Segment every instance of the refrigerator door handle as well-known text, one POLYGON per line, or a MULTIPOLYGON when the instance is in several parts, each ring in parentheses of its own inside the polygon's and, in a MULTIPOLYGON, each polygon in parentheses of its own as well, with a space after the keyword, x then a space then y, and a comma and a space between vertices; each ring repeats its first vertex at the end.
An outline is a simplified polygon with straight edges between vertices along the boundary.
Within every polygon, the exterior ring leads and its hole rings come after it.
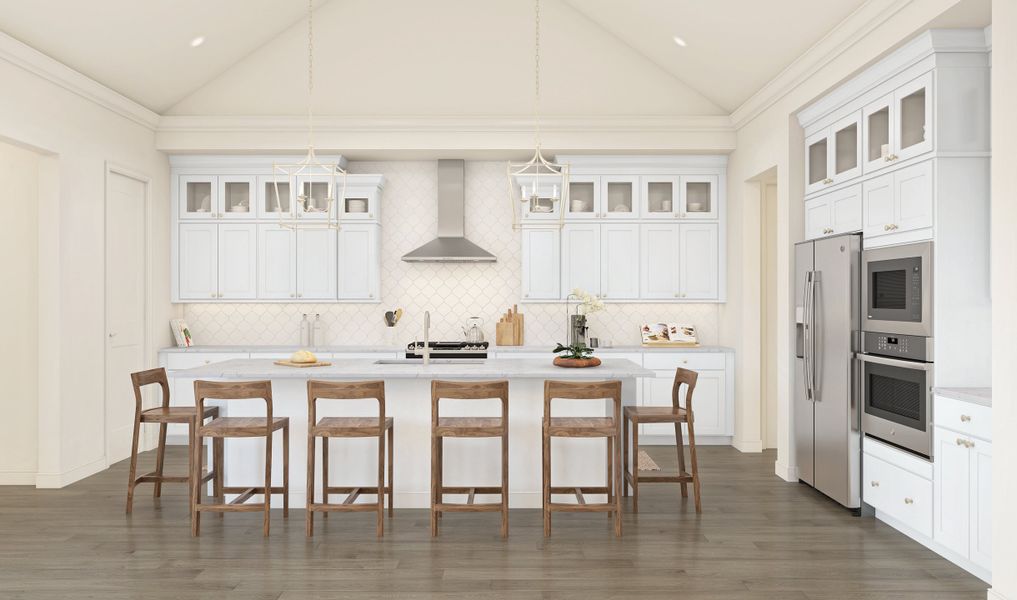
POLYGON ((822 401, 818 392, 817 385, 822 377, 822 347, 824 341, 822 337, 822 328, 819 321, 821 317, 817 315, 817 286, 822 282, 821 271, 813 271, 810 293, 810 302, 811 306, 810 315, 813 343, 813 353, 810 361, 812 374, 812 391, 813 401, 816 402, 822 401))
POLYGON ((811 292, 813 271, 807 271, 805 279, 805 284, 803 292, 804 316, 804 350, 803 355, 804 377, 804 383, 807 401, 813 401, 813 384, 812 369, 813 347, 812 316, 812 311, 811 292))

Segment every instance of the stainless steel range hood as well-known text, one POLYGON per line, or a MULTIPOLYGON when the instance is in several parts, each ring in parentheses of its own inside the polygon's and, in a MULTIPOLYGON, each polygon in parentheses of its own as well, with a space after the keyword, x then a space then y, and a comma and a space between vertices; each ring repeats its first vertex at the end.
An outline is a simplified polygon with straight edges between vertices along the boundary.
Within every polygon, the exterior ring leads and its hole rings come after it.
POLYGON ((464 160, 438 160, 438 176, 437 205, 438 217, 437 238, 404 255, 401 260, 408 262, 495 262, 497 257, 465 238, 464 226, 465 208, 464 175, 464 160))

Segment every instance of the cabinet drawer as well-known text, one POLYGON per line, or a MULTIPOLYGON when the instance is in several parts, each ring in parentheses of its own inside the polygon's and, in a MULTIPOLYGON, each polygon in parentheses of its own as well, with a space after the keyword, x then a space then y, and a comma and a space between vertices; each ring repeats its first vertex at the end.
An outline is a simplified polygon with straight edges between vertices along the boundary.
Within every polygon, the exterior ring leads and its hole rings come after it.
POLYGON ((673 370, 678 367, 697 371, 702 370, 722 370, 726 368, 726 358, 724 353, 665 353, 647 352, 643 357, 643 366, 648 369, 657 370, 673 370))
POLYGON ((933 482, 866 453, 863 456, 863 480, 862 485, 864 501, 888 516, 893 518, 927 537, 932 537, 933 513, 933 482))
POLYGON ((934 424, 962 434, 991 441, 991 408, 942 396, 934 396, 934 424))
POLYGON ((166 368, 169 370, 184 369, 191 368, 233 359, 246 359, 250 355, 245 353, 170 353, 166 355, 166 368))

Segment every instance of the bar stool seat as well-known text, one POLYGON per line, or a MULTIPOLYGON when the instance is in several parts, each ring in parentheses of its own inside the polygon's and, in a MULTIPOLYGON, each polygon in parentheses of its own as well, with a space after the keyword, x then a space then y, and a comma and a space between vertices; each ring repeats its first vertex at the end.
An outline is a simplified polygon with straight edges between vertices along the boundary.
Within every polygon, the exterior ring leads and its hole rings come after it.
POLYGON ((319 420, 317 424, 312 427, 313 436, 324 437, 374 437, 394 427, 393 417, 386 417, 383 426, 379 430, 379 420, 375 417, 327 417, 319 420))
POLYGON ((439 417, 436 426, 436 434, 442 437, 497 437, 501 435, 504 426, 501 418, 493 417, 489 418, 459 417, 439 417))
MULTIPOLYGON (((141 422, 156 423, 163 423, 184 424, 189 423, 195 418, 196 412, 196 407, 159 407, 143 410, 141 413, 141 422)), ((204 410, 203 418, 213 418, 218 416, 219 412, 218 407, 206 407, 204 410)))
POLYGON ((630 406, 624 408, 624 412, 625 418, 636 421, 640 423, 674 423, 677 418, 680 422, 685 420, 687 415, 686 410, 682 408, 660 407, 634 407, 630 406))
POLYGON ((615 435, 617 431, 617 423, 614 418, 606 417, 551 417, 548 422, 549 435, 556 437, 606 437, 615 435))
MULTIPOLYGON (((267 422, 266 417, 223 417, 215 419, 202 427, 202 436, 207 437, 265 437, 267 422)), ((289 417, 272 417, 271 431, 276 431, 289 426, 289 417)))

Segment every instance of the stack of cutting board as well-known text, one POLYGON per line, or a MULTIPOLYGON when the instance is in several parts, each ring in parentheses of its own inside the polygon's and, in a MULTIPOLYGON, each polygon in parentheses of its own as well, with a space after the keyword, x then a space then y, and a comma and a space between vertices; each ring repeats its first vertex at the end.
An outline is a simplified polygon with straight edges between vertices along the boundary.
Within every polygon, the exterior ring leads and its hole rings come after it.
POLYGON ((515 305, 504 314, 496 325, 496 345, 501 346, 519 346, 523 345, 524 317, 519 311, 517 305, 515 305))

